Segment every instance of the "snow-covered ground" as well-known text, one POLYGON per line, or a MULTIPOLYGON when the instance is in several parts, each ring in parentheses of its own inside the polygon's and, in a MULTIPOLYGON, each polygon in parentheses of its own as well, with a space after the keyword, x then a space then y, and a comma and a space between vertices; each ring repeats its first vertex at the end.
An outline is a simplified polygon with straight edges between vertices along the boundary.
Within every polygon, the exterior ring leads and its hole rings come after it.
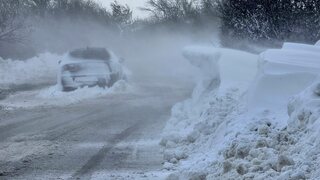
POLYGON ((160 143, 163 147, 164 158, 165 162, 163 168, 172 173, 169 178, 176 179, 180 176, 185 178, 232 179, 315 179, 320 176, 319 164, 320 146, 319 140, 320 106, 320 79, 318 79, 319 64, 317 58, 320 54, 313 50, 318 47, 288 43, 280 50, 268 50, 259 56, 237 51, 217 48, 195 47, 187 48, 184 53, 185 57, 202 72, 202 76, 191 98, 175 105, 172 110, 172 115, 163 132, 163 138, 160 143))

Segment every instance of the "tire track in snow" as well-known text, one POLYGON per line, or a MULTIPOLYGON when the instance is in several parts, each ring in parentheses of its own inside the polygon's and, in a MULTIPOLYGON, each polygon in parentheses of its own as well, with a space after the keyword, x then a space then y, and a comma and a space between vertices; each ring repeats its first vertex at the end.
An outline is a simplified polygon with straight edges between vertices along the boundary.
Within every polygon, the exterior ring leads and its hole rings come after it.
POLYGON ((139 122, 121 132, 121 133, 116 135, 108 142, 94 155, 77 171, 74 173, 70 179, 70 180, 77 179, 90 179, 93 173, 95 168, 99 166, 107 155, 115 146, 126 138, 139 128, 140 122, 139 122))

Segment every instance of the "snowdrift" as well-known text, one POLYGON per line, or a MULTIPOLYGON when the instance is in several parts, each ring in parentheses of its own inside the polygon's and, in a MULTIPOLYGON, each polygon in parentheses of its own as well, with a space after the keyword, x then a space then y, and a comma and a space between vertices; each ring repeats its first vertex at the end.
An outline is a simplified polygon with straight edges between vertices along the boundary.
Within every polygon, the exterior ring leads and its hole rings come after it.
POLYGON ((286 115, 285 110, 286 105, 290 98, 292 96, 300 92, 314 82, 318 74, 320 67, 319 59, 320 55, 317 51, 319 47, 315 46, 291 43, 284 43, 283 48, 281 49, 274 49, 268 50, 260 54, 259 61, 259 72, 255 80, 250 89, 249 96, 249 108, 251 111, 260 110, 266 108, 276 111, 280 108, 282 111, 282 115, 286 115))
POLYGON ((162 140, 159 144, 163 147, 164 159, 164 169, 173 172, 168 178, 232 179, 317 179, 320 175, 319 165, 320 141, 319 135, 320 111, 320 80, 318 76, 318 65, 316 47, 308 45, 285 43, 282 50, 269 50, 263 53, 259 57, 251 54, 226 49, 193 47, 185 50, 184 55, 190 62, 203 71, 202 76, 191 98, 175 105, 172 110, 172 116, 165 127, 162 140), (209 83, 203 82, 214 82, 214 85, 209 83))
POLYGON ((238 83, 243 83, 247 85, 251 83, 255 77, 258 69, 258 64, 256 55, 236 50, 227 49, 210 47, 191 46, 184 49, 183 54, 186 59, 193 65, 198 68, 199 68, 203 76, 201 78, 215 77, 219 77, 221 80, 221 87, 226 87, 231 84, 238 83))
POLYGON ((33 84, 33 85, 45 83, 51 83, 56 82, 57 73, 58 67, 58 61, 60 60, 61 56, 54 54, 48 53, 44 53, 30 59, 26 60, 4 60, 0 58, 0 87, 6 87, 10 85, 33 84))

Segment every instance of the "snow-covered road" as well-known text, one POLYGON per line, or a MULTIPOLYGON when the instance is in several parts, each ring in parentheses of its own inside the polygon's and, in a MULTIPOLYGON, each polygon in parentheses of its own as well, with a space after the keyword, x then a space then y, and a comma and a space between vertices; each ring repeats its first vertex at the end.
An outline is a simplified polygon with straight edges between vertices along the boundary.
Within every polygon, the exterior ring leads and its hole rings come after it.
POLYGON ((158 179, 165 175, 165 171, 161 172, 162 155, 158 144, 162 130, 170 116, 171 108, 175 103, 190 96, 191 86, 181 83, 155 83, 145 82, 138 85, 139 91, 125 94, 111 94, 62 107, 58 106, 54 107, 50 106, 6 111, 0 111, 0 178, 11 179, 71 179, 87 179, 91 178, 98 179, 158 179))

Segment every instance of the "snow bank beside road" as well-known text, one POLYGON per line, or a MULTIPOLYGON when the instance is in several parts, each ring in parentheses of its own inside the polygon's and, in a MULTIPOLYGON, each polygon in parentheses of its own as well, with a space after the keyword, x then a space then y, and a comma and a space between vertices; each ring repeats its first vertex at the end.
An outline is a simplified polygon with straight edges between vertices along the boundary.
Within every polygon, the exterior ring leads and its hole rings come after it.
MULTIPOLYGON (((164 136, 160 144, 164 147, 164 168, 172 172, 171 178, 180 177, 184 179, 191 178, 224 179, 315 179, 320 175, 320 162, 318 158, 320 154, 319 132, 320 122, 320 89, 320 83, 316 83, 305 89, 309 85, 316 80, 317 74, 307 72, 309 67, 302 64, 292 66, 288 57, 286 63, 272 64, 276 68, 276 72, 265 62, 261 62, 259 70, 252 66, 243 66, 239 68, 246 72, 251 72, 253 76, 242 76, 247 80, 241 82, 242 77, 239 71, 231 71, 238 66, 222 68, 221 63, 223 55, 218 59, 220 72, 229 73, 235 78, 228 78, 220 74, 221 85, 210 91, 203 90, 199 99, 192 98, 173 106, 172 116, 164 130, 164 136), (247 104, 248 93, 254 93, 248 97, 255 100, 247 104), (304 89, 304 91, 289 100, 291 96, 298 93, 304 89), (256 79, 253 72, 259 72, 256 79), (270 101, 269 106, 265 106, 267 100, 270 101), (228 82, 226 87, 224 80, 228 82)), ((230 58, 226 62, 232 62, 242 56, 237 55, 232 56, 231 49, 228 54, 230 58)), ((252 64, 244 53, 242 60, 252 64)), ((301 57, 309 51, 300 52, 301 57)), ((226 50, 220 50, 221 55, 226 50)))
POLYGON ((236 132, 235 129, 240 129, 243 125, 234 122, 240 122, 244 119, 239 118, 244 110, 244 101, 243 96, 250 84, 254 79, 257 68, 257 56, 246 53, 233 50, 225 49, 206 48, 200 51, 199 47, 186 49, 187 58, 198 58, 190 62, 199 66, 201 72, 205 66, 198 65, 205 62, 208 64, 212 63, 211 69, 217 72, 206 73, 202 73, 202 77, 194 91, 192 98, 174 106, 172 110, 172 116, 164 130, 164 136, 160 144, 164 147, 164 157, 165 161, 164 168, 170 170, 178 170, 182 172, 188 172, 190 176, 203 176, 203 173, 210 172, 210 165, 218 156, 218 150, 225 146, 225 140, 236 132), (242 71, 233 69, 238 66, 242 71))
MULTIPOLYGON (((0 101, 6 98, 10 95, 16 92, 21 91, 26 91, 36 89, 50 84, 54 84, 56 81, 58 66, 58 61, 60 56, 53 54, 48 53, 44 53, 30 59, 22 61, 23 60, 4 60, 0 58, 0 101)), ((1 108, 5 107, 0 107, 1 108)))
POLYGON ((309 45, 289 43, 285 43, 282 49, 274 49, 268 50, 260 54, 259 60, 260 62, 260 67, 256 78, 250 89, 249 96, 249 107, 250 111, 260 110, 267 108, 276 112, 282 114, 283 118, 286 118, 286 106, 291 96, 296 95, 314 82, 318 75, 320 67, 319 59, 320 53, 315 53, 314 49, 319 47, 309 45))
POLYGON ((24 61, 20 60, 6 60, 0 59, 0 86, 6 86, 14 84, 16 85, 23 84, 38 84, 51 82, 51 83, 56 81, 58 66, 58 61, 60 60, 61 56, 49 53, 45 53, 24 61))
POLYGON ((248 86, 253 81, 258 70, 258 56, 256 55, 241 51, 222 48, 207 47, 195 46, 191 46, 184 49, 183 54, 188 60, 191 64, 198 68, 202 74, 201 78, 216 77, 220 76, 221 82, 221 87, 227 87, 236 83, 240 83, 244 84, 248 86))
POLYGON ((319 158, 320 152, 320 141, 319 136, 320 128, 320 118, 319 109, 320 105, 319 86, 320 81, 318 81, 299 94, 292 98, 288 105, 288 112, 290 116, 287 124, 283 127, 278 126, 275 122, 281 123, 285 119, 271 119, 264 116, 257 116, 255 120, 250 122, 247 128, 240 132, 229 141, 229 145, 221 151, 222 160, 215 161, 212 167, 217 173, 213 173, 207 177, 214 179, 231 179, 240 177, 250 179, 277 179, 281 180, 304 179, 318 179, 320 172, 319 168, 320 164, 319 158))

